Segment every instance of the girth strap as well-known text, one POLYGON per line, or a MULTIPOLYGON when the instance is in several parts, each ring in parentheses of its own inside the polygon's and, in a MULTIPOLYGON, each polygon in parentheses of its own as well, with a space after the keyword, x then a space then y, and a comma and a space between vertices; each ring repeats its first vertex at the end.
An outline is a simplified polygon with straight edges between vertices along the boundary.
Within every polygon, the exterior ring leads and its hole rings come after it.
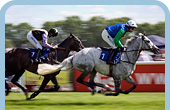
POLYGON ((109 67, 109 76, 112 77, 113 65, 110 64, 109 67))

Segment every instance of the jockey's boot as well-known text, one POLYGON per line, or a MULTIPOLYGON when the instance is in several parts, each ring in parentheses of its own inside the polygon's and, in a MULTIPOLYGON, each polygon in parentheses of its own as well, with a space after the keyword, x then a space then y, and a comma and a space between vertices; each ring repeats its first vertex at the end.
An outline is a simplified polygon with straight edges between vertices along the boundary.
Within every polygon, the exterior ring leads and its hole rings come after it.
POLYGON ((45 47, 43 47, 42 51, 43 55, 45 51, 46 53, 47 48, 45 47))
POLYGON ((38 48, 36 54, 35 52, 34 62, 39 63, 42 61, 39 59, 39 55, 41 50, 39 49, 38 48))
POLYGON ((114 58, 114 57, 116 53, 116 51, 111 50, 111 52, 107 61, 105 62, 108 64, 115 65, 114 58))

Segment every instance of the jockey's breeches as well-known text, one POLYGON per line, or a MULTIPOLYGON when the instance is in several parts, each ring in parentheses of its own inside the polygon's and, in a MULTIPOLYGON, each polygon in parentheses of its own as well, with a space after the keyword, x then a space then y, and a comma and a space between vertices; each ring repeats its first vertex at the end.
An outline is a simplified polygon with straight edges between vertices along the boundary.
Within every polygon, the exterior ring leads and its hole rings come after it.
POLYGON ((38 40, 33 36, 32 31, 30 31, 29 33, 28 31, 27 37, 28 41, 37 49, 41 49, 42 51, 42 47, 38 40))
POLYGON ((105 28, 104 30, 103 30, 101 35, 103 40, 113 48, 117 48, 116 47, 114 43, 114 40, 109 34, 105 28))

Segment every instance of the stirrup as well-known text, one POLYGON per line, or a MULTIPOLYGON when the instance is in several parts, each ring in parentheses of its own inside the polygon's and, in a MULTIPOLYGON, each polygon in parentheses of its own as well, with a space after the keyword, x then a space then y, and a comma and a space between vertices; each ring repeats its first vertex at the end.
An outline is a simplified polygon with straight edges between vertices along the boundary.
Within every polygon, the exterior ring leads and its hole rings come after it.
POLYGON ((41 63, 41 59, 39 58, 40 59, 35 59, 34 62, 37 63, 41 63))

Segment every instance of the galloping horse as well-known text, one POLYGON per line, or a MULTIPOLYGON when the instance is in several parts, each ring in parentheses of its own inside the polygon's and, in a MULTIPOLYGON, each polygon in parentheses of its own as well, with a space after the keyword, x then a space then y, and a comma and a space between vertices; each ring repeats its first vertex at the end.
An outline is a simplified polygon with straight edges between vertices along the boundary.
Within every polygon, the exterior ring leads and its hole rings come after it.
POLYGON ((110 90, 110 88, 106 85, 94 82, 94 78, 97 72, 98 72, 104 75, 113 77, 115 84, 115 93, 105 93, 105 95, 111 95, 115 96, 119 95, 119 93, 127 94, 136 88, 137 84, 136 83, 132 78, 131 75, 134 71, 135 69, 135 65, 141 51, 144 50, 150 50, 154 52, 154 53, 158 53, 160 51, 159 50, 145 35, 141 34, 137 35, 139 36, 135 36, 130 39, 127 40, 125 45, 127 48, 122 53, 121 59, 120 63, 119 63, 115 65, 110 65, 106 64, 106 62, 99 59, 102 51, 100 48, 86 48, 78 52, 76 55, 66 58, 61 64, 57 65, 40 64, 37 71, 40 73, 46 72, 44 73, 49 74, 50 74, 50 71, 42 70, 44 69, 39 67, 41 67, 48 66, 54 69, 51 71, 57 71, 65 67, 65 69, 66 69, 74 68, 82 72, 80 76, 79 76, 77 80, 78 82, 90 87, 93 91, 94 94, 94 86, 98 86, 107 89, 105 90, 110 90), (121 80, 124 80, 133 85, 131 88, 125 91, 120 88, 121 82, 121 80), (90 73, 90 78, 89 82, 85 82, 84 80, 90 73), (110 67, 112 68, 110 71, 110 67))
MULTIPOLYGON (((22 76, 25 71, 26 70, 27 70, 33 73, 37 74, 38 63, 34 63, 32 64, 30 57, 30 50, 26 49, 25 49, 18 48, 14 49, 5 54, 5 70, 6 68, 5 76, 9 76, 14 75, 13 79, 10 81, 14 84, 20 88, 21 88, 24 93, 25 93, 26 99, 31 99, 29 98, 28 97, 28 92, 26 88, 22 85, 18 83, 18 79, 22 76)), ((68 55, 71 50, 79 52, 77 51, 79 51, 84 48, 83 44, 82 43, 75 35, 71 34, 70 35, 70 36, 64 40, 61 44, 59 44, 57 49, 52 49, 49 51, 48 58, 51 60, 46 63, 51 64, 56 64, 57 60, 58 62, 62 62, 68 55)), ((55 87, 58 87, 58 85, 57 81, 55 77, 61 71, 57 71, 52 74, 48 75, 44 75, 44 79, 39 90, 32 94, 31 97, 32 98, 36 97, 40 92, 44 90, 45 87, 50 80, 55 84, 55 87)), ((6 81, 5 82, 6 87, 8 87, 8 85, 6 81)), ((5 88, 7 89, 7 92, 9 92, 9 88, 5 88)))

